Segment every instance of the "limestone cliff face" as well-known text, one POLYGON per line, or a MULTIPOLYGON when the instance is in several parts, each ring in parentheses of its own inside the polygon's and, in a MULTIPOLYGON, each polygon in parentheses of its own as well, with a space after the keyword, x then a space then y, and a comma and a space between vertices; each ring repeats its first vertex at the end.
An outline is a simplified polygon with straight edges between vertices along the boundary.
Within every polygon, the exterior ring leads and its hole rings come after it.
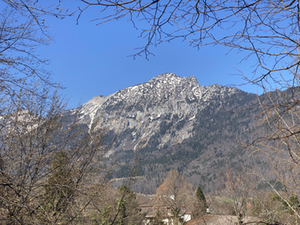
POLYGON ((257 99, 256 95, 247 93, 235 88, 230 88, 217 85, 201 86, 195 77, 181 77, 171 73, 166 73, 158 76, 145 83, 126 88, 108 96, 96 96, 81 107, 81 121, 84 127, 91 127, 95 121, 100 121, 101 125, 106 127, 117 136, 117 140, 110 153, 116 153, 120 162, 120 166, 116 176, 120 177, 127 176, 126 171, 129 163, 134 157, 138 157, 141 165, 138 175, 143 177, 142 182, 137 184, 135 191, 147 193, 154 193, 157 186, 161 184, 169 169, 175 168, 182 172, 190 182, 196 185, 200 183, 207 190, 214 190, 214 183, 220 174, 229 164, 237 169, 240 162, 244 165, 252 163, 243 152, 240 143, 250 142, 254 139, 253 132, 255 125, 254 117, 257 113, 253 107, 257 99))
POLYGON ((229 88, 217 85, 206 86, 200 86, 196 78, 192 76, 186 78, 178 76, 172 73, 165 73, 153 78, 148 82, 123 89, 106 97, 100 96, 95 97, 82 106, 83 121, 91 125, 95 119, 100 119, 101 123, 108 127, 121 137, 115 150, 136 150, 147 146, 154 135, 159 132, 160 136, 156 147, 160 148, 166 145, 172 145, 179 143, 188 138, 194 136, 194 128, 196 115, 214 100, 221 100, 241 91, 235 88, 229 88))

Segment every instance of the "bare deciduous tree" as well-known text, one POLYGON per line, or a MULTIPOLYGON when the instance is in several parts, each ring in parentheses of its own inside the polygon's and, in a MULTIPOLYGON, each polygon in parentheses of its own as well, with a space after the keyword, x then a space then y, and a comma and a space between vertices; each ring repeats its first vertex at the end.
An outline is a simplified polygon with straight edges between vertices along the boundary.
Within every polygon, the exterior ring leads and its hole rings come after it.
POLYGON ((300 139, 299 132, 300 119, 299 115, 299 88, 295 87, 285 91, 286 92, 278 91, 265 94, 265 99, 261 100, 262 112, 260 120, 264 133, 262 133, 260 138, 256 140, 252 146, 254 148, 253 155, 261 156, 269 160, 268 166, 272 172, 273 175, 271 183, 270 177, 266 177, 264 174, 256 173, 261 180, 261 182, 266 184, 274 193, 277 198, 286 206, 286 210, 282 210, 275 216, 280 220, 289 224, 292 224, 299 221, 300 217, 298 205, 291 203, 290 197, 291 198, 299 196, 299 192, 300 188, 299 183, 299 175, 300 169, 299 165, 300 161, 299 143, 300 139))
POLYGON ((54 93, 51 99, 47 90, 43 93, 33 94, 32 91, 24 90, 17 95, 21 97, 1 101, 0 128, 0 157, 1 161, 0 176, 0 218, 6 224, 49 224, 61 222, 66 223, 76 220, 86 206, 79 207, 78 198, 83 192, 85 184, 90 181, 88 175, 92 172, 98 172, 105 160, 105 155, 110 147, 110 143, 104 130, 95 129, 96 124, 89 129, 82 127, 79 122, 79 110, 73 110, 68 116, 64 109, 64 105, 54 93))
POLYGON ((126 1, 116 1, 106 0, 102 1, 84 0, 80 0, 87 5, 81 9, 81 14, 90 7, 99 7, 101 14, 94 21, 99 24, 114 20, 126 18, 132 22, 134 27, 141 27, 141 37, 146 38, 146 43, 135 55, 145 54, 146 57, 151 54, 149 48, 153 45, 155 46, 163 42, 169 42, 178 39, 188 42, 193 47, 200 47, 206 45, 223 45, 233 49, 249 52, 249 54, 241 60, 247 60, 249 56, 253 56, 256 62, 256 66, 254 70, 256 77, 251 75, 245 76, 248 82, 259 84, 264 81, 268 81, 274 80, 277 84, 285 86, 285 83, 280 83, 285 79, 279 76, 281 72, 287 81, 286 74, 291 74, 291 80, 298 73, 299 57, 299 35, 300 23, 299 16, 300 10, 299 3, 293 0, 289 1, 267 1, 263 0, 247 1, 240 1, 236 0, 232 1, 225 0, 217 1, 208 1, 204 0, 196 1, 144 1, 140 0, 126 1))
POLYGON ((251 215, 250 209, 247 208, 247 205, 251 203, 251 198, 254 197, 256 181, 252 180, 250 176, 246 176, 246 173, 239 171, 235 171, 230 167, 222 174, 221 181, 221 194, 227 197, 231 201, 231 205, 233 210, 233 215, 237 216, 237 224, 243 224, 245 217, 251 215))
MULTIPOLYGON (((105 156, 114 140, 96 121, 88 127, 80 123, 80 108, 65 112, 65 104, 52 88, 59 86, 51 81, 49 72, 45 71, 42 66, 48 62, 40 57, 34 52, 39 45, 47 45, 52 39, 48 32, 44 17, 48 15, 60 18, 73 15, 62 10, 60 5, 61 1, 45 2, 41 6, 39 1, 25 0, 1 0, 0 23, 0 104, 0 223, 9 224, 51 224, 88 223, 92 222, 87 208, 91 205, 94 196, 92 192, 87 191, 90 185, 94 185, 94 176, 105 178, 107 167, 104 163, 107 159, 105 156)), ((142 217, 138 214, 136 204, 128 198, 129 194, 124 192, 118 200, 116 219, 109 224, 129 223, 133 221, 139 224, 142 217), (128 206, 126 217, 119 217, 124 208, 128 206)))
POLYGON ((43 66, 49 62, 45 59, 41 58, 36 52, 37 47, 41 45, 48 45, 52 40, 52 38, 48 31, 48 25, 46 24, 45 17, 49 15, 59 18, 72 15, 61 9, 59 2, 48 2, 42 5, 38 1, 26 0, 1 0, 0 3, 1 10, 0 11, 0 76, 1 81, 0 86, 1 96, 6 95, 18 95, 20 88, 30 90, 32 89, 36 83, 43 83, 44 85, 55 86, 59 86, 49 78, 51 73, 43 69, 43 66))
POLYGON ((183 176, 181 176, 177 170, 172 169, 168 172, 167 176, 162 184, 157 188, 156 192, 155 201, 155 205, 154 205, 157 210, 160 210, 163 215, 167 217, 171 215, 174 217, 174 224, 177 224, 181 215, 185 214, 192 202, 193 193, 192 186, 185 180, 183 176))

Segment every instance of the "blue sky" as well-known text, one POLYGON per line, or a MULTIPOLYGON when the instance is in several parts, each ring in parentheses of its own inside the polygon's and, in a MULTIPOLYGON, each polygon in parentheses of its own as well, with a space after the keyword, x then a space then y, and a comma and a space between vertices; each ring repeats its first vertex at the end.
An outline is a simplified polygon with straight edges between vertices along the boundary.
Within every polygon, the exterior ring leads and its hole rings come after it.
MULTIPOLYGON (((136 30, 126 19, 111 22, 97 26, 95 22, 90 22, 91 19, 102 16, 96 6, 85 12, 80 19, 78 25, 76 25, 76 16, 61 20, 54 18, 46 18, 47 23, 52 26, 48 29, 55 39, 49 46, 42 46, 37 49, 39 55, 50 60, 50 64, 45 68, 53 72, 52 79, 67 88, 62 91, 64 97, 69 99, 68 107, 72 108, 84 103, 93 97, 99 95, 108 95, 126 87, 149 81, 153 77, 166 72, 171 72, 183 77, 195 76, 200 84, 205 86, 215 84, 227 86, 239 85, 244 82, 240 76, 234 75, 238 73, 237 68, 243 71, 245 75, 251 76, 253 62, 249 61, 239 64, 240 60, 245 56, 245 53, 237 53, 235 50, 228 53, 229 49, 221 46, 208 46, 202 47, 198 50, 179 40, 169 43, 165 43, 157 46, 150 49, 155 56, 150 56, 148 60, 143 57, 139 57, 135 60, 128 56, 136 52, 134 49, 141 46, 146 43, 146 40, 139 38, 140 30, 136 30)), ((237 87, 248 92, 257 93, 257 86, 246 85, 237 87)), ((63 2, 70 7, 70 10, 74 10, 78 2, 67 0, 63 2)))

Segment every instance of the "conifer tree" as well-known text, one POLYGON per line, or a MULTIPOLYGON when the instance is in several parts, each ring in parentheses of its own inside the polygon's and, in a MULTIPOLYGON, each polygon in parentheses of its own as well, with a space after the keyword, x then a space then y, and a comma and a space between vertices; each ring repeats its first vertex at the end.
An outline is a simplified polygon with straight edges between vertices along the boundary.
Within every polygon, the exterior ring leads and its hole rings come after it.
POLYGON ((196 195, 197 199, 203 204, 205 210, 207 208, 207 204, 205 196, 200 186, 197 187, 196 195))
POLYGON ((60 151, 55 156, 47 183, 45 186, 45 193, 44 206, 45 210, 54 214, 58 212, 65 211, 67 207, 71 202, 71 197, 74 191, 73 190, 74 183, 73 183, 71 170, 68 168, 69 162, 68 156, 65 151, 60 151))
POLYGON ((208 208, 205 196, 200 186, 198 186, 196 191, 194 203, 193 201, 193 207, 192 214, 193 212, 193 217, 201 217, 206 213, 206 209, 208 208))

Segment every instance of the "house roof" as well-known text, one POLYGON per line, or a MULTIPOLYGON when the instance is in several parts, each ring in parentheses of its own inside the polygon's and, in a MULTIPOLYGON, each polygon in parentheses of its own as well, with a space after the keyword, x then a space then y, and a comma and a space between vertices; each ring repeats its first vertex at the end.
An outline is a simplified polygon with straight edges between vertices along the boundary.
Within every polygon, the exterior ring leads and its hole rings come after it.
MULTIPOLYGON (((144 213, 145 214, 147 218, 154 218, 155 216, 155 210, 158 209, 162 210, 167 210, 167 206, 161 202, 156 202, 155 207, 154 205, 155 201, 154 196, 149 196, 141 194, 137 194, 136 197, 137 200, 142 213, 144 213)), ((183 213, 188 214, 192 214, 188 211, 181 212, 183 215, 183 213)), ((169 212, 168 216, 172 216, 171 212, 170 214, 169 212)))
POLYGON ((136 198, 140 207, 152 207, 154 203, 154 200, 152 196, 149 196, 140 194, 136 194, 136 198))
POLYGON ((152 196, 149 196, 141 194, 137 194, 136 197, 137 200, 140 208, 141 209, 141 213, 145 214, 147 218, 151 218, 155 217, 155 215, 153 209, 154 200, 152 196))
MULTIPOLYGON (((193 219, 187 222, 186 225, 221 225, 219 224, 226 225, 235 225, 233 224, 237 223, 237 218, 236 216, 224 215, 205 215, 202 217, 198 217, 200 218, 193 219)), ((250 222, 257 223, 261 221, 259 218, 253 217, 247 217, 242 221, 245 223, 250 222)))

